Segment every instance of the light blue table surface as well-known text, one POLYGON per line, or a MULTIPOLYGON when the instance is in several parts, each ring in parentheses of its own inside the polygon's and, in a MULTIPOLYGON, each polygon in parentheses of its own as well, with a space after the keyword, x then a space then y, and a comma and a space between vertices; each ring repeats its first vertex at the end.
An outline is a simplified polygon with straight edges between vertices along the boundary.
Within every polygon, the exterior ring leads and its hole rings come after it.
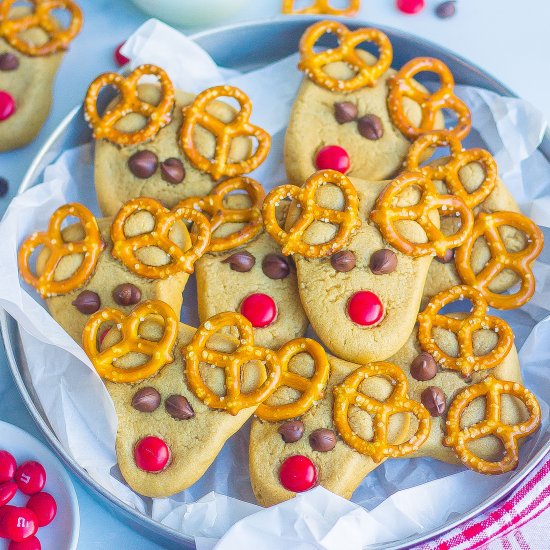
MULTIPOLYGON (((460 0, 459 5, 460 13, 453 21, 441 22, 434 17, 431 8, 415 18, 402 16, 393 9, 393 0, 368 0, 360 15, 374 22, 401 28, 431 39, 457 51, 487 69, 509 86, 550 114, 550 97, 543 92, 548 89, 549 72, 539 71, 548 62, 544 48, 534 47, 544 29, 544 22, 550 20, 550 2, 534 0, 518 9, 518 3, 507 0, 460 0), (492 27, 493 39, 488 41, 482 30, 498 21, 498 29, 492 27), (505 38, 512 34, 515 39, 513 43, 505 38)), ((43 143, 70 109, 80 102, 90 81, 101 72, 116 69, 113 59, 114 48, 148 18, 127 0, 77 0, 83 9, 85 24, 81 33, 74 42, 59 71, 54 92, 54 103, 52 113, 37 139, 27 147, 12 153, 0 153, 0 176, 7 178, 10 183, 10 195, 0 201, 0 214, 4 211, 29 165, 43 143)), ((81 521, 79 549, 125 548, 136 550, 158 546, 134 532, 101 506, 72 475, 79 501, 81 521)), ((19 426, 41 439, 39 433, 18 394, 7 366, 4 350, 0 349, 0 419, 19 426)), ((253 0, 249 10, 239 18, 247 19, 271 16, 278 13, 279 0, 253 0)), ((428 8, 434 7, 438 2, 428 1, 428 8)))

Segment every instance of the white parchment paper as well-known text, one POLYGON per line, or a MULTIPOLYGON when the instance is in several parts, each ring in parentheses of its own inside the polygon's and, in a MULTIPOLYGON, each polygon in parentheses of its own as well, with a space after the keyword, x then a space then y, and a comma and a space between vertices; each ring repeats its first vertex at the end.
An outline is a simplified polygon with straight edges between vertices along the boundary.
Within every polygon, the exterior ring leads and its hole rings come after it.
MULTIPOLYGON (((194 538, 198 548, 244 549, 306 548, 355 549, 370 544, 398 540, 430 530, 477 505, 515 474, 488 477, 430 459, 388 460, 367 477, 349 502, 319 487, 283 504, 265 510, 255 505, 248 475, 248 424, 230 440, 201 480, 189 489, 169 499, 143 499, 128 488, 117 469, 114 447, 117 421, 111 399, 83 351, 51 317, 36 293, 18 278, 17 248, 30 233, 46 226, 53 210, 69 201, 81 201, 99 215, 93 187, 93 146, 89 144, 64 152, 45 172, 43 183, 14 198, 0 226, 0 304, 19 322, 23 345, 33 383, 51 425, 67 452, 99 483, 123 501, 160 522, 194 538)), ((253 99, 252 121, 273 134, 273 145, 268 160, 253 175, 268 189, 285 182, 282 144, 291 105, 302 77, 296 68, 296 55, 246 75, 218 67, 206 53, 180 33, 155 20, 149 20, 127 42, 122 52, 132 60, 131 67, 146 62, 165 67, 177 87, 195 92, 224 81, 240 87, 253 99)), ((550 235, 550 166, 537 149, 546 127, 542 114, 522 100, 501 97, 484 90, 460 86, 459 93, 472 109, 475 130, 465 145, 484 145, 495 155, 503 179, 525 211, 550 235)), ((535 265, 537 292, 531 303, 519 311, 499 312, 514 328, 526 383, 539 397, 543 410, 543 428, 521 448, 521 464, 525 463, 548 437, 548 404, 550 400, 550 254, 545 250, 535 265)), ((197 324, 195 286, 192 280, 186 288, 182 321, 197 324)))

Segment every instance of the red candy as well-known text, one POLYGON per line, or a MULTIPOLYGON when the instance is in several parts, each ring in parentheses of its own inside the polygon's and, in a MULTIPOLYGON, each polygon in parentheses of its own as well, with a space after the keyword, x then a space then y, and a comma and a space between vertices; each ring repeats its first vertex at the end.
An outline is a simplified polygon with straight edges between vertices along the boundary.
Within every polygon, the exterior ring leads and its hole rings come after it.
POLYGON ((0 536, 16 542, 20 542, 34 536, 38 529, 38 521, 35 513, 30 509, 19 507, 10 507, 6 512, 1 515, 0 522, 0 536))
POLYGON ((7 481, 11 481, 14 477, 17 466, 15 458, 7 451, 4 450, 0 450, 0 483, 7 481))
POLYGON ((57 512, 57 507, 56 502, 52 495, 46 492, 40 492, 30 497, 27 503, 26 507, 34 512, 37 517, 39 527, 43 527, 49 524, 54 518, 57 512))
POLYGON ((375 293, 368 291, 360 291, 352 296, 348 303, 348 313, 351 320, 355 323, 362 326, 370 326, 376 324, 382 319, 384 312, 383 306, 379 298, 375 293))
POLYGON ((339 146, 335 145, 330 145, 322 148, 318 151, 315 162, 317 170, 332 169, 345 174, 349 171, 351 164, 350 158, 346 150, 339 146))
POLYGON ((39 463, 35 461, 27 461, 18 467, 15 474, 15 480, 20 490, 27 495, 32 495, 39 492, 44 488, 46 481, 46 472, 43 466, 39 463))
POLYGON ((134 458, 137 466, 141 469, 148 472, 158 472, 164 469, 169 459, 170 454, 167 444, 161 439, 154 436, 147 436, 138 442, 134 450, 134 458))
POLYGON ((121 48, 124 46, 125 42, 122 42, 122 43, 118 45, 116 49, 115 48, 114 58, 117 64, 120 66, 126 65, 130 60, 120 52, 121 48))
POLYGON ((396 4, 398 9, 402 12, 408 14, 415 14, 420 12, 425 6, 425 0, 397 0, 396 4))
POLYGON ((14 497, 16 493, 18 488, 16 483, 12 481, 8 481, 0 484, 0 506, 6 505, 14 497))
POLYGON ((274 301, 270 296, 260 293, 252 294, 243 300, 240 310, 241 314, 245 316, 251 323, 253 327, 258 328, 266 327, 272 323, 276 317, 277 313, 276 305, 274 301))
POLYGON ((294 492, 302 492, 311 488, 316 484, 317 478, 317 470, 313 462, 305 456, 301 455, 294 455, 286 459, 281 466, 279 473, 281 484, 288 490, 294 492))
POLYGON ((36 536, 34 536, 19 542, 11 541, 8 547, 8 550, 41 550, 41 544, 39 540, 36 536))
POLYGON ((16 104, 14 99, 7 91, 0 90, 0 121, 4 121, 10 117, 15 113, 16 109, 16 104))

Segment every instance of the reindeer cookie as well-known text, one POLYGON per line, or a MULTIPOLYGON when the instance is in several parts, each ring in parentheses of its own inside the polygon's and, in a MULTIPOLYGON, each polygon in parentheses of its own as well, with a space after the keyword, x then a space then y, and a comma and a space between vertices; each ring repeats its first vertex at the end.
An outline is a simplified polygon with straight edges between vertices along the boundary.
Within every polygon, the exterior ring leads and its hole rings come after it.
POLYGON ((10 150, 26 145, 35 137, 42 127, 50 112, 54 79, 66 49, 79 32, 82 24, 82 12, 72 0, 63 0, 56 2, 49 0, 29 0, 30 7, 16 5, 15 0, 0 0, 0 151, 10 150), (52 9, 60 9, 69 13, 70 21, 67 27, 63 28, 60 21, 52 14, 52 9))
POLYGON ((90 85, 85 102, 85 110, 96 139, 95 164, 95 183, 99 205, 104 215, 113 215, 125 201, 137 197, 153 197, 170 208, 184 198, 207 195, 223 176, 242 174, 252 170, 264 160, 269 150, 270 138, 268 134, 248 122, 252 106, 243 91, 227 86, 211 88, 196 96, 174 89, 168 75, 158 66, 142 65, 125 78, 115 73, 107 73, 99 77, 90 85), (98 112, 97 100, 100 90, 108 84, 114 84, 120 93, 101 116, 98 112), (223 101, 218 101, 222 97, 234 97, 240 102, 241 110, 237 111, 223 101), (158 78, 159 84, 138 84, 144 75, 152 75, 158 78), (253 150, 251 135, 257 139, 259 145, 253 150))

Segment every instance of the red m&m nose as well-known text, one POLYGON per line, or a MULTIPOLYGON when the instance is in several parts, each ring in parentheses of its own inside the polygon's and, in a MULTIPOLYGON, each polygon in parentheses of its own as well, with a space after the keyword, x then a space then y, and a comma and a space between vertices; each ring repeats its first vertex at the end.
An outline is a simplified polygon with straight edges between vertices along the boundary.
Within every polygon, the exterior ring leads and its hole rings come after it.
POLYGON ((317 480, 317 471, 315 466, 311 460, 305 456, 301 455, 295 455, 287 458, 281 466, 279 473, 281 484, 288 490, 294 492, 303 492, 313 487, 317 480))
POLYGON ((251 323, 253 327, 258 328, 266 327, 272 323, 276 317, 277 313, 276 305, 274 301, 270 296, 260 293, 252 294, 243 300, 240 310, 241 314, 245 316, 251 323))
POLYGON ((384 312, 383 306, 379 298, 375 293, 368 291, 359 291, 351 297, 348 303, 348 313, 351 320, 355 323, 362 326, 370 326, 376 324, 382 319, 384 312))
POLYGON ((15 481, 22 492, 28 495, 34 494, 42 490, 46 482, 46 472, 43 466, 39 463, 35 461, 29 461, 20 465, 17 469, 15 475, 15 481))
POLYGON ((396 4, 398 9, 402 12, 408 14, 415 14, 421 11, 425 6, 425 0, 397 0, 396 4))
POLYGON ((15 474, 17 467, 16 460, 9 452, 4 450, 0 450, 0 483, 12 480, 15 474))
POLYGON ((0 90, 0 121, 4 121, 10 117, 15 113, 16 109, 16 104, 14 99, 7 91, 0 90))
POLYGON ((346 150, 339 146, 335 145, 330 145, 322 148, 318 151, 315 162, 316 167, 318 170, 331 169, 335 170, 344 174, 349 171, 351 163, 350 158, 346 150))
POLYGON ((20 507, 11 507, 0 517, 0 536, 16 542, 20 542, 35 535, 38 529, 38 522, 35 513, 29 509, 20 507))
POLYGON ((164 469, 169 459, 170 453, 167 444, 160 438, 153 436, 147 436, 138 442, 134 450, 134 458, 137 466, 141 469, 148 472, 158 472, 164 469))

